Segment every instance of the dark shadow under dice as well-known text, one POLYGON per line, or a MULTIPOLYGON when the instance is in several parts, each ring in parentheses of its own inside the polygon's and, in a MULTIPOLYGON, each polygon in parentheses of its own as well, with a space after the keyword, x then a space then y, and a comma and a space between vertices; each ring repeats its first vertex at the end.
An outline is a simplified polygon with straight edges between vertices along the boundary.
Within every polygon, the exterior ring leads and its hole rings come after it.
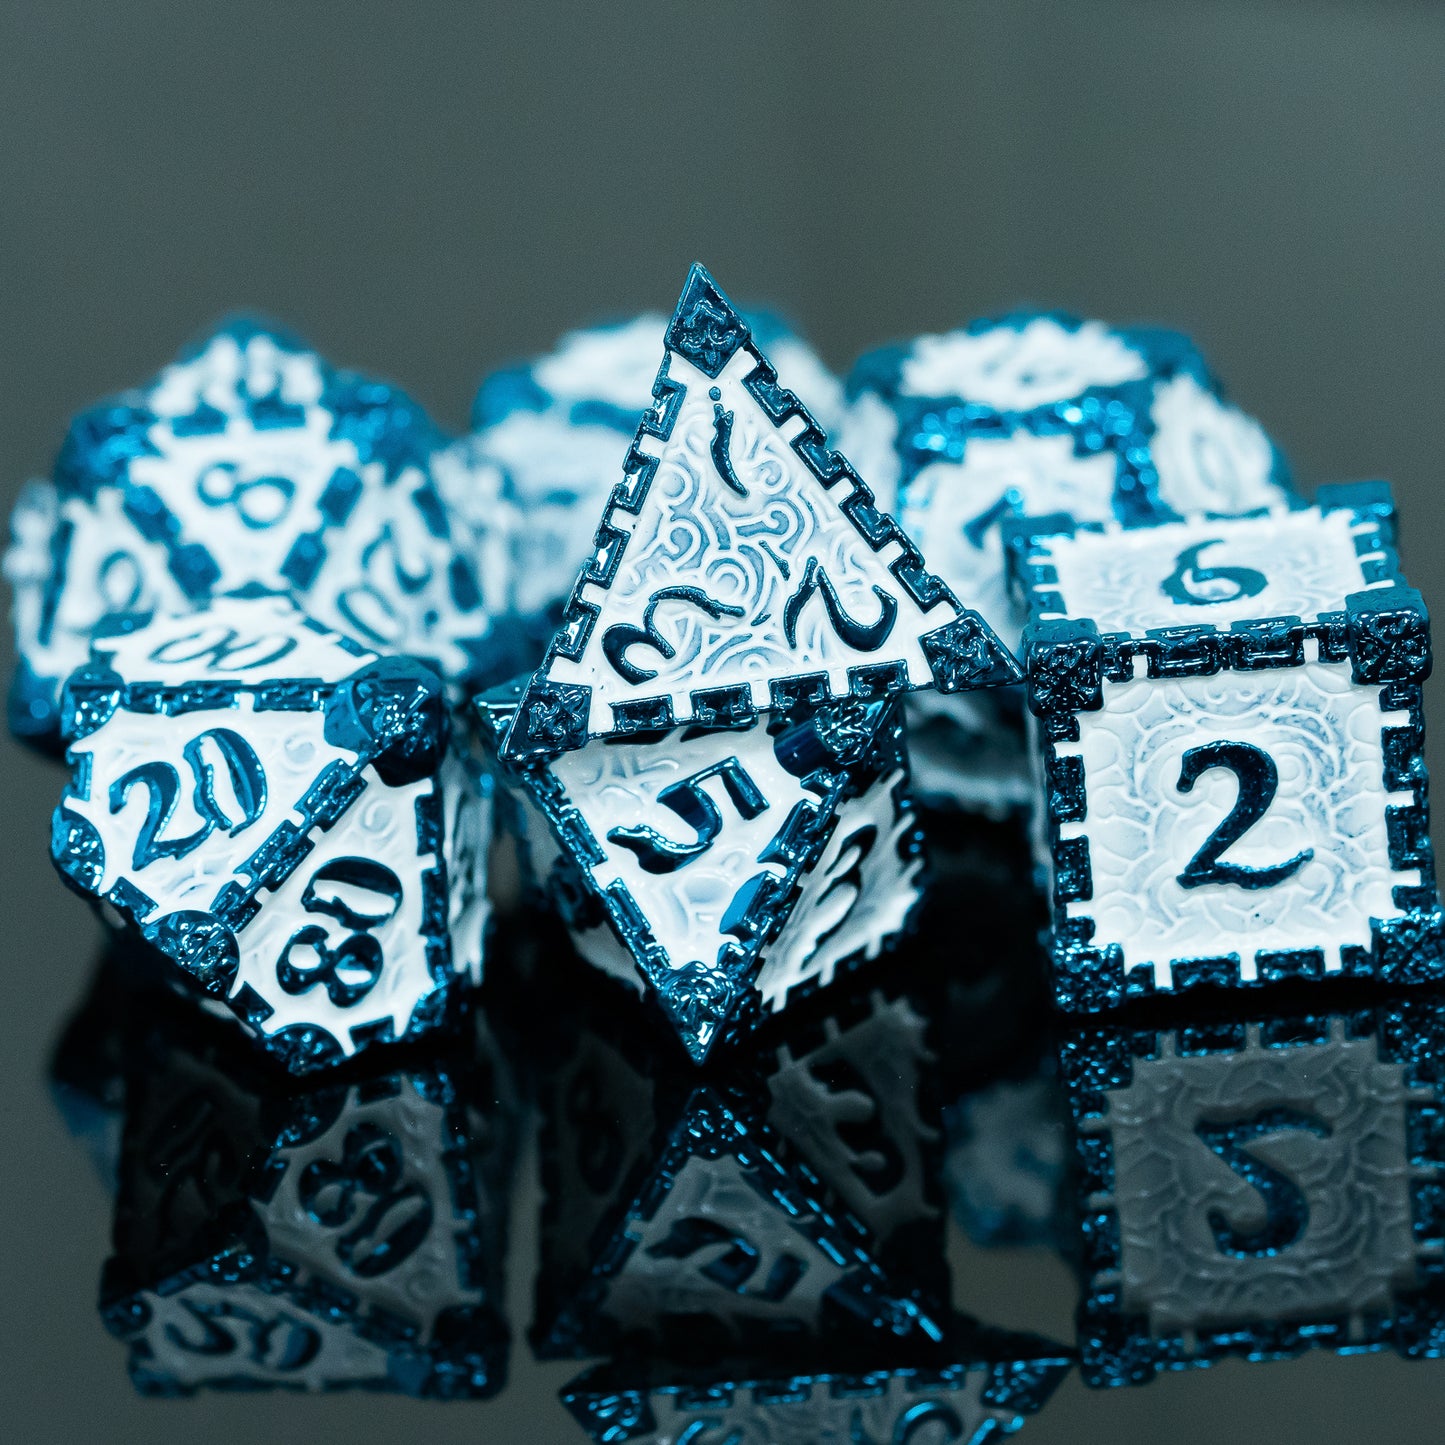
POLYGON ((1442 1090, 1445 1086, 1445 1005, 1434 998, 1404 999, 1341 1011, 1259 1018, 1224 1017, 1179 1027, 1108 1027, 1070 1033, 1060 1045, 1076 1133, 1085 1293, 1079 1316, 1081 1363, 1088 1384, 1120 1386, 1231 1355, 1262 1361, 1320 1347, 1345 1352, 1395 1347, 1407 1355, 1439 1354, 1445 1344, 1445 1134, 1442 1090))
POLYGON ((541 1155, 545 1198, 533 1344, 544 1358, 595 1353, 627 1340, 678 1341, 705 1355, 766 1344, 775 1356, 834 1332, 929 1338, 949 1285, 942 1252, 943 1213, 936 1186, 939 1133, 924 1081, 930 1059, 923 1018, 906 996, 861 995, 831 1021, 801 1031, 788 1050, 764 1048, 702 1082, 686 1065, 657 1056, 635 1029, 635 1009, 609 1008, 596 989, 577 993, 578 1014, 571 1021, 548 1014, 553 1041, 537 1045, 543 1058, 541 1155))
POLYGON ((953 1317, 940 1341, 901 1348, 876 1340, 862 1346, 836 1342, 815 1350, 809 1363, 783 1372, 753 1356, 689 1367, 669 1361, 668 1356, 623 1357, 591 1369, 563 1389, 563 1402, 596 1445, 679 1445, 683 1442, 725 1441, 732 1445, 897 1445, 928 1440, 980 1442, 1011 1433, 1045 1405, 1073 1363, 1067 1351, 1038 1337, 987 1330, 962 1317, 953 1317))
POLYGON ((131 1378, 142 1394, 178 1394, 205 1388, 375 1389, 446 1398, 489 1396, 504 1382, 509 1336, 500 1310, 508 1192, 517 1139, 516 1097, 509 1067, 484 1021, 478 1018, 475 1047, 431 1063, 298 1094, 275 1093, 231 1043, 174 1006, 169 1015, 153 1006, 145 1033, 128 1051, 126 1119, 111 1256, 104 1271, 100 1303, 106 1324, 128 1347, 131 1378))

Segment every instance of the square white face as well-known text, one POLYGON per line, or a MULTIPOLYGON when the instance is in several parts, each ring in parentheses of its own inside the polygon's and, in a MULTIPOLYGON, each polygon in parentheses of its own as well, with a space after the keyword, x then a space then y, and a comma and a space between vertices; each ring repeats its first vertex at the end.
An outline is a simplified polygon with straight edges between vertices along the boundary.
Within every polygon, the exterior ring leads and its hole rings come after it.
POLYGON ((1346 511, 1323 513, 1309 509, 1245 518, 1189 521, 1149 528, 1104 530, 1048 539, 1048 558, 1056 571, 1065 616, 1092 619, 1102 633, 1123 632, 1136 636, 1155 628, 1208 625, 1224 628, 1235 622, 1289 615, 1310 619, 1323 611, 1341 609, 1346 595, 1373 585, 1366 580, 1363 558, 1356 555, 1355 533, 1375 528, 1373 523, 1359 523, 1346 511))
POLYGON ((1088 838, 1093 897, 1067 904, 1068 916, 1094 919, 1093 947, 1122 946, 1125 970, 1152 968, 1156 988, 1172 988, 1174 962, 1238 954, 1242 982, 1256 978, 1258 951, 1323 949, 1327 971, 1340 970, 1342 947, 1371 945, 1370 920, 1401 917, 1391 895, 1394 886, 1419 884, 1419 871, 1391 869, 1385 820, 1387 806, 1409 804, 1414 794, 1385 791, 1381 728, 1407 724, 1408 714, 1381 711, 1378 688, 1352 685, 1349 664, 1310 664, 1292 669, 1104 685, 1104 708, 1079 715, 1080 742, 1058 745, 1058 753, 1083 758, 1087 805, 1085 821, 1061 825, 1062 838, 1088 838))

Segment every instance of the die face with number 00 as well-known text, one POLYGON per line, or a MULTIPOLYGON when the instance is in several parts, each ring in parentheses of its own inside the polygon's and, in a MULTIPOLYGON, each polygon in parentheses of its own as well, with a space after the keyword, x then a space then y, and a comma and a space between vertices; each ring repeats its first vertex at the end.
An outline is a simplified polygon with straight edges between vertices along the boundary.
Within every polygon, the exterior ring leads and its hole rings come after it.
POLYGON ((56 732, 59 688, 68 674, 87 660, 91 638, 122 614, 188 612, 233 589, 255 583, 303 595, 310 614, 380 652, 404 652, 428 659, 447 678, 473 677, 490 625, 481 567, 487 548, 444 509, 430 467, 443 439, 413 402, 385 384, 333 369, 299 342, 253 325, 232 322, 163 371, 152 384, 99 405, 74 420, 56 464, 53 486, 35 488, 16 519, 12 564, 20 667, 10 700, 13 729, 42 743, 56 732))
POLYGON ((1419 594, 1403 585, 1395 565, 1388 493, 1377 484, 1321 490, 1321 506, 1235 518, 1204 518, 1134 530, 1078 528, 1058 518, 1019 524, 1012 541, 1035 620, 1026 635, 1029 697, 1041 748, 1044 811, 1039 821, 1053 880, 1055 998, 1068 1010, 1097 1010, 1129 997, 1205 985, 1254 986, 1290 977, 1344 974, 1410 983, 1439 978, 1445 966, 1426 805, 1421 684, 1430 667, 1428 619, 1419 594))
POLYGON ((1105 1386, 1143 1383, 1162 1370, 1186 1368, 1234 1355, 1263 1361, 1322 1347, 1346 1352, 1392 1347, 1411 1357, 1438 1356, 1445 1347, 1445 1288, 1440 1253, 1445 1230, 1445 1139, 1440 1060, 1445 1018, 1438 999, 1418 995, 1381 1000, 1365 1008, 1270 1016, 1224 1015, 1185 1025, 1096 1027, 1067 1034, 1058 1046, 1074 1124, 1085 1293, 1078 1317, 1085 1382, 1105 1386))
POLYGON ((304 618, 287 598, 260 593, 221 599, 204 612, 164 619, 97 642, 92 666, 73 675, 64 693, 71 783, 53 820, 52 855, 66 882, 111 909, 177 965, 180 976, 224 1004, 252 1037, 293 1071, 317 1067, 372 1044, 413 1036, 441 1023, 467 981, 478 977, 486 904, 480 885, 490 821, 477 770, 447 745, 445 713, 436 676, 408 659, 381 659, 304 618), (457 874, 449 894, 447 862, 457 874))
MULTIPOLYGON (((896 492, 899 523, 965 605, 982 613, 1012 648, 1018 645, 1021 624, 1008 599, 1001 526, 1009 518, 1061 512, 1081 522, 1157 522, 1199 510, 1235 512, 1286 501, 1290 493, 1284 465, 1261 427, 1223 400, 1200 355, 1186 338, 1173 333, 1122 329, 1056 314, 1023 312, 866 355, 854 367, 839 443, 882 497, 896 492)), ((952 763, 920 777, 920 794, 993 815, 1022 805, 1028 778, 1026 754, 1018 742, 1017 714, 998 716, 994 696, 920 693, 910 700, 910 727, 917 735, 929 730, 952 763)))

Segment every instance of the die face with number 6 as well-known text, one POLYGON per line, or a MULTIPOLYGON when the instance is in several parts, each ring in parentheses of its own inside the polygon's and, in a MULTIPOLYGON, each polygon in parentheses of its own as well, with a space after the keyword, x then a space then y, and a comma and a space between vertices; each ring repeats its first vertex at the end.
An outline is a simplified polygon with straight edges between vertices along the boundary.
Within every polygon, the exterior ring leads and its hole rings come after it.
POLYGON ((1206 517, 1134 531, 1076 526, 1066 518, 1038 519, 1011 529, 1015 575, 1032 611, 1025 647, 1044 789, 1042 826, 1055 908, 1054 992, 1065 1009, 1092 1011, 1132 997, 1213 984, 1245 988, 1293 977, 1354 976, 1406 984, 1438 978, 1445 963, 1426 812, 1421 688, 1430 664, 1427 615, 1418 594, 1403 584, 1393 550, 1393 516, 1385 489, 1371 485, 1324 489, 1320 506, 1231 518, 1206 517))

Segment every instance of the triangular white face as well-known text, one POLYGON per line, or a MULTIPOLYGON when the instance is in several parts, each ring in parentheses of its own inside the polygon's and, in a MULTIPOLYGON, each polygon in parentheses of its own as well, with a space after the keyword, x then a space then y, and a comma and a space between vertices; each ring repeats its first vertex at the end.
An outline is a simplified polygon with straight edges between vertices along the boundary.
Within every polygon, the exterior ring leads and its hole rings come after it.
POLYGON ((740 719, 801 694, 815 701, 925 687, 955 691, 1019 680, 1017 665, 987 624, 926 571, 916 550, 827 441, 793 394, 782 389, 743 321, 700 267, 695 267, 671 324, 652 411, 642 425, 600 528, 596 555, 574 589, 565 622, 522 707, 508 750, 519 757, 579 746, 586 738, 695 720, 740 719))

